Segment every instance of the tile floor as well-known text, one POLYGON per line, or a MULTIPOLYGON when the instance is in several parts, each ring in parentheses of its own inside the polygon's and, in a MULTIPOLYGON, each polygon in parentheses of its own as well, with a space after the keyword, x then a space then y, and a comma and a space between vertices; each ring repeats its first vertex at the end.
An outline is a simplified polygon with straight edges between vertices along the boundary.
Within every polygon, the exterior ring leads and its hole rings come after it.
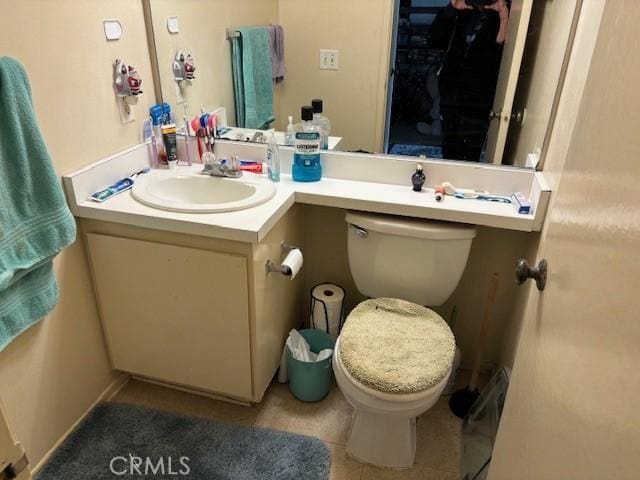
POLYGON ((448 397, 442 397, 434 407, 418 419, 416 465, 410 470, 386 470, 360 464, 346 455, 345 447, 352 410, 335 384, 327 397, 319 403, 306 403, 296 400, 290 393, 286 384, 273 383, 268 389, 262 402, 252 407, 244 407, 131 379, 112 401, 130 403, 210 419, 281 430, 314 436, 324 441, 332 452, 331 480, 400 480, 404 479, 437 480, 453 480, 458 478, 460 427, 460 420, 449 412, 448 397))

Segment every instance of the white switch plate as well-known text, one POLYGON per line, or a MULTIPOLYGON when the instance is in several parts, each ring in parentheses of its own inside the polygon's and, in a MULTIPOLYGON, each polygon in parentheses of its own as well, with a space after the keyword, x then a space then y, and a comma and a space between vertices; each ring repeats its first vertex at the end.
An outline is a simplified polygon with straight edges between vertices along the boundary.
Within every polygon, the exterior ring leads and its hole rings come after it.
POLYGON ((339 50, 320 50, 320 69, 325 70, 339 70, 339 50))
POLYGON ((177 16, 171 16, 167 18, 167 28, 170 34, 178 34, 180 30, 179 25, 179 21, 177 16))
POLYGON ((106 39, 109 41, 119 40, 123 33, 123 29, 121 23, 117 20, 106 20, 103 22, 103 26, 106 39))

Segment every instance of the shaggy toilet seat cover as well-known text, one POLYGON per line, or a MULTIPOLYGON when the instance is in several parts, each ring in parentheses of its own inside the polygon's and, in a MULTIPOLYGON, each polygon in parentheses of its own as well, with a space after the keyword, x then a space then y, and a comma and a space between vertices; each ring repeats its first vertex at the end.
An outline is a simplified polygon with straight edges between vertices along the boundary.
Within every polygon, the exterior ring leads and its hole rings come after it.
POLYGON ((392 393, 416 393, 433 387, 445 377, 451 368, 455 353, 455 340, 452 331, 443 319, 432 310, 404 300, 389 298, 379 298, 363 301, 350 313, 340 335, 340 358, 347 371, 356 379, 363 384, 378 391, 392 393))

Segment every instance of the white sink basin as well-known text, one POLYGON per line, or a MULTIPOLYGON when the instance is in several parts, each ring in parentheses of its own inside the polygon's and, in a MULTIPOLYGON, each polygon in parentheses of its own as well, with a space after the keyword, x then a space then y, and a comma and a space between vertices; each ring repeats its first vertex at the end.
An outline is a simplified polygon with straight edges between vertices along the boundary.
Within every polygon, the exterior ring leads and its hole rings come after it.
POLYGON ((132 189, 132 197, 144 205, 163 210, 191 213, 209 213, 228 212, 250 208, 266 202, 275 195, 275 187, 273 183, 263 177, 250 173, 245 173, 240 179, 223 178, 200 174, 201 166, 181 167, 176 170, 153 170, 146 174, 138 176, 132 189))

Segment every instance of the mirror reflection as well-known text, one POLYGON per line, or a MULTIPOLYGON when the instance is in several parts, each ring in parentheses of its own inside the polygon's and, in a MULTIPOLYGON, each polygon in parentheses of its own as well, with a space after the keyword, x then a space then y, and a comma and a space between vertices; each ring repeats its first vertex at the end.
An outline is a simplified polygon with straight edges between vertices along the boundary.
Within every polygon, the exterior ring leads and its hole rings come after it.
POLYGON ((342 151, 415 156, 532 167, 530 154, 541 152, 568 41, 576 1, 526 0, 332 0, 317 2, 303 0, 146 0, 157 61, 157 79, 164 100, 190 117, 217 109, 221 137, 234 140, 267 142, 272 131, 280 145, 290 144, 295 125, 307 120, 321 128, 325 148, 342 151), (180 57, 189 61, 192 78, 186 80, 180 57))

